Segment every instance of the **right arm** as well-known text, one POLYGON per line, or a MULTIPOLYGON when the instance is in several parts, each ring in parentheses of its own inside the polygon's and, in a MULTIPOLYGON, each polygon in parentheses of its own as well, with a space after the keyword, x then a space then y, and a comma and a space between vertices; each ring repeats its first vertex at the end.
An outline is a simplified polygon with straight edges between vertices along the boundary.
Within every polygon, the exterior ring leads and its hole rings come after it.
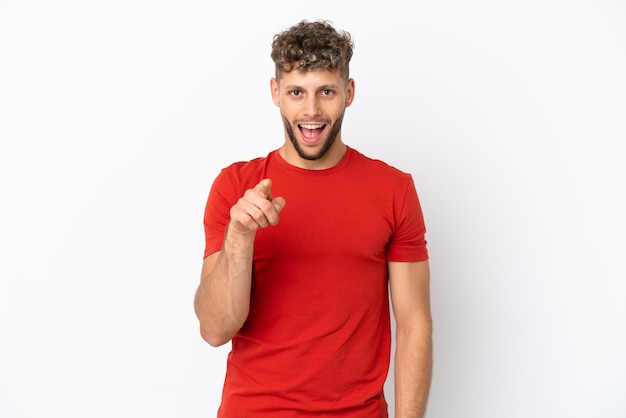
POLYGON ((219 346, 229 341, 239 330, 247 318, 249 309, 252 274, 252 265, 254 238, 258 229, 277 224, 278 214, 285 205, 284 199, 279 197, 271 199, 271 180, 265 179, 253 188, 246 191, 244 195, 230 210, 230 221, 226 230, 222 249, 206 257, 202 263, 201 280, 196 293, 194 303, 195 312, 199 320, 201 337, 213 346, 219 346))

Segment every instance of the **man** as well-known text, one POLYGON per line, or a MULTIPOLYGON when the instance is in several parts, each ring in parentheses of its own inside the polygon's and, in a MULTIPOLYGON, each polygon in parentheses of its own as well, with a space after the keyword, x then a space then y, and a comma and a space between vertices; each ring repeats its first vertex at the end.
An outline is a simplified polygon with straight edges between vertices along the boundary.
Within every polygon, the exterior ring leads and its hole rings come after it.
POLYGON ((389 368, 391 345, 389 288, 396 325, 395 378, 395 417, 423 417, 431 380, 432 353, 428 258, 423 217, 412 177, 378 160, 370 159, 343 143, 341 128, 345 110, 354 101, 355 83, 348 75, 353 46, 349 33, 335 30, 328 21, 301 22, 274 37, 271 55, 277 70, 270 83, 272 97, 283 118, 285 143, 265 157, 233 164, 222 170, 213 183, 205 211, 206 250, 194 305, 203 338, 214 347, 232 341, 218 417, 235 418, 280 417, 388 417, 388 407, 382 390, 389 368))

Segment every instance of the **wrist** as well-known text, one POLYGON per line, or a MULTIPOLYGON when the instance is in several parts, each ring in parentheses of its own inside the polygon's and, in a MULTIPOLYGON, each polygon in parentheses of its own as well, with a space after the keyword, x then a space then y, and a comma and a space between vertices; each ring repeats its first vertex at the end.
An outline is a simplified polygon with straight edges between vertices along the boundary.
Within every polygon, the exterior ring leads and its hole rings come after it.
POLYGON ((223 246, 226 251, 230 254, 234 254, 242 252, 247 254, 252 248, 254 240, 257 231, 251 231, 248 229, 242 230, 238 228, 230 222, 226 230, 223 246))

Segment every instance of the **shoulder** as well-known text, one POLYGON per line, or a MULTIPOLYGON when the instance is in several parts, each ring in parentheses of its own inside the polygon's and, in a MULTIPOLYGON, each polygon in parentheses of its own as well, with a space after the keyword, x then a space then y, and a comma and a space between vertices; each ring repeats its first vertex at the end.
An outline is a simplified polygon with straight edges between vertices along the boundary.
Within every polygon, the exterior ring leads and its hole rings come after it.
POLYGON ((272 157, 273 151, 264 157, 260 157, 249 160, 236 161, 222 168, 217 175, 214 180, 211 187, 212 192, 219 194, 225 197, 230 196, 231 200, 233 196, 239 197, 246 190, 252 187, 265 177, 268 162, 272 157))
POLYGON ((275 151, 271 151, 267 156, 259 157, 249 160, 243 160, 234 162, 223 168, 221 170, 217 177, 216 181, 222 181, 227 180, 246 183, 249 181, 253 181, 255 185, 266 172, 267 166, 272 157, 272 156, 275 151))
POLYGON ((399 169, 385 161, 367 156, 353 148, 349 148, 351 155, 352 153, 351 160, 357 170, 367 173, 368 179, 378 178, 387 183, 391 182, 393 184, 410 182, 412 178, 411 174, 399 169))
POLYGON ((271 152, 269 155, 264 157, 260 157, 249 160, 236 161, 225 167, 221 169, 220 175, 244 175, 261 171, 266 164, 271 155, 271 152))

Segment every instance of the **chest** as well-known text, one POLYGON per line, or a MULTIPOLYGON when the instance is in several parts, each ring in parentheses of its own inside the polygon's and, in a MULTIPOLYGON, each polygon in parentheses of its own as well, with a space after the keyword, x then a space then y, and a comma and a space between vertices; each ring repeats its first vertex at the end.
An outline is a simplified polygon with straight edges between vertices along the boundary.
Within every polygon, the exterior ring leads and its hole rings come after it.
POLYGON ((278 183, 273 191, 275 196, 283 196, 287 205, 281 213, 278 225, 260 230, 257 234, 255 246, 255 259, 269 260, 275 257, 310 258, 328 259, 336 256, 346 261, 357 262, 364 259, 373 259, 384 260, 386 247, 393 234, 394 227, 392 197, 360 182, 339 181, 335 182, 316 180, 302 184, 289 182, 278 183))

